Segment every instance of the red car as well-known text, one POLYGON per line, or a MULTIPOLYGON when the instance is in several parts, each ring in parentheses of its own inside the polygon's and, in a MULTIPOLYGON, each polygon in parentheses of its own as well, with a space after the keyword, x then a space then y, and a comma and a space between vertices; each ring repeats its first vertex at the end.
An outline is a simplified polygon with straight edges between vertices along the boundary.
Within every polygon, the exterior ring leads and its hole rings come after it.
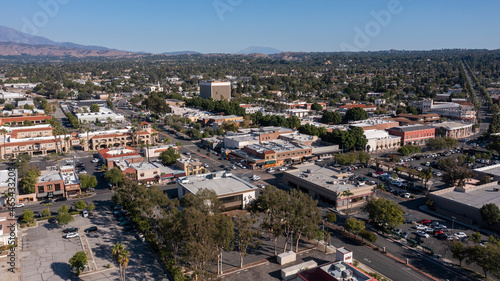
POLYGON ((433 234, 436 235, 444 234, 443 233, 443 231, 441 230, 434 230, 433 234))
POLYGON ((432 223, 431 222, 431 220, 425 219, 422 220, 418 222, 425 225, 432 223))
POLYGON ((380 174, 378 175, 385 173, 382 171, 377 171, 376 174, 380 174))

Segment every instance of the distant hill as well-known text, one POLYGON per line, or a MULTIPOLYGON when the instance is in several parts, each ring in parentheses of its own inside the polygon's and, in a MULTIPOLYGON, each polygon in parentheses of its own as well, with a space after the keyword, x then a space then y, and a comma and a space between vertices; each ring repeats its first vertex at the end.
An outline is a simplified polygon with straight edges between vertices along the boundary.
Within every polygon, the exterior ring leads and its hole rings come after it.
POLYGON ((14 29, 3 26, 0 26, 0 42, 17 43, 31 45, 44 45, 61 47, 88 50, 113 50, 108 48, 100 46, 90 46, 78 44, 70 42, 55 42, 51 40, 44 37, 31 35, 14 29))
POLYGON ((202 54, 202 53, 194 51, 176 51, 174 52, 165 52, 160 54, 163 55, 176 55, 193 54, 202 54))
POLYGON ((274 54, 280 53, 283 52, 275 48, 267 47, 252 46, 238 52, 236 53, 239 54, 252 54, 256 53, 269 55, 274 54))
POLYGON ((137 55, 138 54, 115 50, 93 50, 72 48, 46 45, 33 45, 17 43, 4 42, 0 44, 0 56, 36 56, 59 57, 73 57, 77 58, 96 57, 128 57, 137 55))

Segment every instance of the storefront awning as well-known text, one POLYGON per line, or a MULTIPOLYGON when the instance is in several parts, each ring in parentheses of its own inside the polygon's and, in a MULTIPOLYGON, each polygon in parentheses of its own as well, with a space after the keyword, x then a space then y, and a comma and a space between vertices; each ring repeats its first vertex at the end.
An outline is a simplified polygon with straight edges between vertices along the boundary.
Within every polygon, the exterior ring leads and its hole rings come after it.
POLYGON ((266 161, 265 164, 273 164, 277 162, 274 160, 269 160, 271 161, 266 161))

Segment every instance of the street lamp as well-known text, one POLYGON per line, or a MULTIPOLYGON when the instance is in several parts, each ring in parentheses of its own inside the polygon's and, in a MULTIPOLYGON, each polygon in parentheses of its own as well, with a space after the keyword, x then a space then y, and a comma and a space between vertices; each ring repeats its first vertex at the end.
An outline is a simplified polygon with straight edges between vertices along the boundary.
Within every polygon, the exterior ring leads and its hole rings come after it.
POLYGON ((454 222, 456 219, 456 217, 455 216, 451 216, 452 220, 452 232, 454 228, 454 222))

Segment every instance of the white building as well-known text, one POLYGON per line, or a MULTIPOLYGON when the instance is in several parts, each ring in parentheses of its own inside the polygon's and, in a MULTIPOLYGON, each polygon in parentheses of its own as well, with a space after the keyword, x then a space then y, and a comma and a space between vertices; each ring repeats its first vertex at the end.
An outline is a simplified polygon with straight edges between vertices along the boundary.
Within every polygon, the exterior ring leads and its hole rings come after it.
POLYGON ((422 114, 429 113, 435 113, 445 117, 456 119, 465 120, 475 121, 476 117, 476 112, 473 104, 466 102, 434 102, 433 99, 422 99, 424 100, 410 102, 410 105, 415 106, 422 114))
POLYGON ((446 137, 448 137, 456 139, 465 138, 471 136, 474 132, 473 128, 473 124, 469 123, 449 122, 444 122, 440 123, 432 124, 429 126, 437 128, 436 129, 440 128, 444 128, 446 131, 446 137))
POLYGON ((364 130, 364 134, 368 141, 366 147, 365 146, 366 151, 370 153, 399 149, 401 142, 401 137, 392 135, 389 135, 389 133, 383 130, 379 130, 373 129, 375 130, 364 130))
POLYGON ((8 101, 14 101, 16 99, 26 98, 24 94, 17 93, 3 92, 1 93, 0 94, 0 98, 5 100, 8 101))
POLYGON ((302 118, 308 116, 310 111, 311 110, 303 109, 290 109, 285 112, 288 114, 290 115, 288 116, 297 116, 298 118, 302 118))
POLYGON ((237 209, 243 209, 256 198, 255 192, 257 187, 237 177, 233 176, 228 172, 213 172, 215 173, 210 173, 179 178, 178 183, 178 198, 181 199, 185 195, 189 193, 195 194, 199 192, 200 190, 205 189, 211 190, 215 192, 222 203, 225 211, 237 209))
POLYGON ((159 157, 162 152, 167 150, 170 148, 174 148, 172 149, 178 150, 178 147, 174 145, 158 145, 160 146, 155 146, 146 148, 146 147, 142 149, 142 154, 146 157, 152 158, 156 158, 159 157))
POLYGON ((126 118, 122 115, 118 114, 114 112, 108 108, 104 107, 100 107, 100 111, 99 112, 77 113, 75 114, 79 122, 87 122, 91 123, 96 121, 97 120, 100 122, 108 122, 109 118, 112 122, 123 122, 126 118))

